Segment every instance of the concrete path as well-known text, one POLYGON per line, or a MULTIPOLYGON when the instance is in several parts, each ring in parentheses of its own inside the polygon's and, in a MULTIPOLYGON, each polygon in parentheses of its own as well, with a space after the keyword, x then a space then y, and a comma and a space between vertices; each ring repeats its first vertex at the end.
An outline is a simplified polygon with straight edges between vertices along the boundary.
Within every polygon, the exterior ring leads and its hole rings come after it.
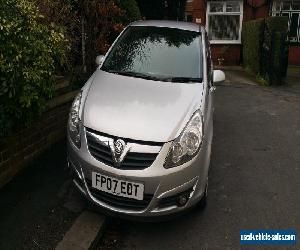
POLYGON ((76 220, 75 222, 65 235, 62 241, 57 245, 56 250, 84 250, 92 248, 97 242, 98 236, 100 237, 101 230, 104 230, 105 216, 95 213, 87 211, 84 211, 76 220))

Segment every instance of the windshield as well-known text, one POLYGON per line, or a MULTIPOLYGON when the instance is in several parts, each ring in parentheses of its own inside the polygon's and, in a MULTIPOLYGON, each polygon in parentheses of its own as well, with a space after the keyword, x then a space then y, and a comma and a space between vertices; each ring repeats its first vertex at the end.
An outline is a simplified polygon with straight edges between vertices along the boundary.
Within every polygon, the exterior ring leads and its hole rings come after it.
POLYGON ((195 32, 163 27, 131 26, 121 36, 111 50, 101 68, 103 71, 119 74, 156 80, 180 82, 202 82, 202 54, 200 53, 202 50, 201 41, 199 32, 195 32))

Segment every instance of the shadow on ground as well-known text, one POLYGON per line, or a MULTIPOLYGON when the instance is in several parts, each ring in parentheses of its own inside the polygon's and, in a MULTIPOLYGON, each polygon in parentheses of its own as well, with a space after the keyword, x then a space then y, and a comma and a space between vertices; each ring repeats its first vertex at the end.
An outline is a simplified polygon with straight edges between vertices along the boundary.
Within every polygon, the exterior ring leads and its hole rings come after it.
POLYGON ((54 249, 57 243, 62 239, 65 232, 70 226, 81 210, 83 209, 84 203, 71 183, 68 179, 68 172, 66 166, 66 144, 64 140, 56 144, 27 168, 24 170, 9 183, 0 190, 0 249, 54 249))

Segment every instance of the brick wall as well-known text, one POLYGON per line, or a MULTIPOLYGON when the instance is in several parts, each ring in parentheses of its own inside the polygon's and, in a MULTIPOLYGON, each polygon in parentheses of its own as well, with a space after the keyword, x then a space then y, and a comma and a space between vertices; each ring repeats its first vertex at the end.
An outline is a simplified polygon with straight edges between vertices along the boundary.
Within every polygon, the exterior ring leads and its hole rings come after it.
POLYGON ((300 46, 298 45, 292 46, 294 45, 290 45, 289 52, 289 64, 292 65, 300 65, 300 46))
POLYGON ((46 149, 66 135, 66 128, 69 110, 73 98, 77 91, 73 91, 53 99, 48 105, 48 110, 35 122, 30 127, 17 132, 3 142, 0 142, 0 187, 5 184, 31 161, 46 149))
POLYGON ((193 22, 197 22, 196 21, 197 18, 199 22, 201 19, 201 24, 204 25, 205 25, 206 13, 206 5, 205 1, 199 0, 194 0, 191 2, 187 2, 186 7, 186 13, 188 13, 192 15, 193 17, 193 22))
POLYGON ((212 54, 212 59, 215 66, 219 65, 218 58, 223 58, 225 59, 222 64, 222 65, 226 66, 231 65, 240 65, 241 61, 241 46, 238 44, 229 45, 219 44, 215 44, 211 46, 212 54), (227 51, 225 53, 224 51, 224 47, 227 47, 227 51))
MULTIPOLYGON (((244 1, 244 7, 243 20, 246 21, 252 20, 260 18, 264 18, 268 16, 269 16, 269 5, 266 0, 254 0, 253 2, 254 6, 258 6, 256 7, 252 7, 244 1)), ((250 3, 252 2, 250 1, 249 1, 250 3)))

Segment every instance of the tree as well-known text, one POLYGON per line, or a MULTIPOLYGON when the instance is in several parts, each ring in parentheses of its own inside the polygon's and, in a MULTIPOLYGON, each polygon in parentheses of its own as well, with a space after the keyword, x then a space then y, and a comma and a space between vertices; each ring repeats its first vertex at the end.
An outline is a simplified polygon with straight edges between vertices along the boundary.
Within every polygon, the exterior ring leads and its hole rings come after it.
POLYGON ((140 12, 135 0, 91 0, 87 1, 83 0, 68 0, 77 14, 80 21, 81 31, 81 52, 84 72, 91 73, 95 68, 95 57, 100 54, 104 54, 108 49, 117 36, 129 22, 140 19, 140 12))
POLYGON ((69 53, 66 54, 64 65, 59 65, 63 67, 60 72, 65 75, 71 73, 76 64, 81 58, 81 51, 80 47, 81 43, 81 38, 79 35, 81 30, 80 17, 78 14, 78 9, 76 5, 76 0, 33 0, 44 18, 39 21, 47 26, 55 25, 64 28, 64 34, 68 40, 70 45, 69 53))
POLYGON ((84 1, 83 6, 81 12, 84 23, 84 29, 83 34, 85 45, 86 55, 87 55, 86 59, 87 71, 91 73, 95 68, 95 60, 96 56, 100 54, 104 54, 108 49, 114 40, 124 27, 122 19, 125 15, 125 11, 120 8, 113 0, 97 1, 99 0, 93 0, 89 1, 84 1))
POLYGON ((182 21, 183 19, 184 21, 186 0, 150 0, 152 1, 146 0, 138 0, 138 4, 141 11, 142 16, 143 16, 147 19, 153 19, 158 20, 162 19, 173 20, 177 20, 182 21))
POLYGON ((165 1, 161 0, 150 0, 152 1, 146 0, 137 0, 138 5, 141 12, 141 15, 146 19, 151 20, 155 20, 164 19, 165 1))
POLYGON ((122 21, 125 24, 127 24, 134 21, 139 20, 141 19, 141 15, 140 10, 135 0, 120 0, 117 2, 120 8, 125 11, 125 15, 122 21))
POLYGON ((165 19, 174 20, 183 21, 185 16, 185 10, 186 0, 166 0, 166 10, 165 19))

